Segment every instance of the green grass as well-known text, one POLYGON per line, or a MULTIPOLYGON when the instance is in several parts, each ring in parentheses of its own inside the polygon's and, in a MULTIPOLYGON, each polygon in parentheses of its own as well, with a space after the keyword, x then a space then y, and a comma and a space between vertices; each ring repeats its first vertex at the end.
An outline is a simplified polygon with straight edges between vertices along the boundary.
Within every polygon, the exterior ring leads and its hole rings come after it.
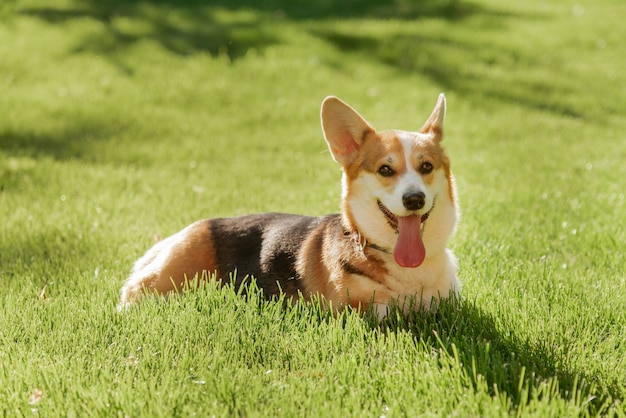
POLYGON ((302 2, 150 1, 9 0, 0 4, 0 412, 5 416, 419 416, 534 416, 625 415, 626 381, 626 231, 626 146, 625 5, 612 0, 542 2, 369 0, 302 2), (314 303, 289 306, 260 299, 254 288, 246 297, 210 284, 184 297, 149 302, 121 314, 115 310, 120 287, 134 262, 153 242, 200 218, 273 210, 318 215, 339 209, 339 169, 327 152, 319 126, 319 104, 330 93, 344 98, 379 128, 419 129, 441 90, 449 97, 445 143, 457 177, 463 215, 451 245, 460 259, 463 300, 442 306, 437 314, 392 315, 381 324, 348 310, 334 318, 314 303))

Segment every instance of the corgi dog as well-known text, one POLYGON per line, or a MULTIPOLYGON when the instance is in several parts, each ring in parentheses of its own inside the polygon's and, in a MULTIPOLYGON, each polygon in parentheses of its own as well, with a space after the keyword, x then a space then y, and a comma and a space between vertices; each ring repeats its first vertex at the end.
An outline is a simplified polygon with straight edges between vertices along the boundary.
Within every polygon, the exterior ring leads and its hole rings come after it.
POLYGON ((335 311, 348 305, 361 310, 373 309, 380 318, 384 317, 390 304, 398 304, 407 312, 412 309, 430 309, 439 299, 458 294, 460 287, 456 274, 457 262, 447 243, 455 228, 458 213, 455 183, 448 158, 441 145, 446 107, 445 96, 441 94, 431 115, 418 131, 393 130, 378 132, 354 109, 337 97, 327 97, 321 105, 321 123, 324 136, 333 158, 342 167, 342 188, 341 213, 318 217, 276 213, 268 213, 202 220, 157 243, 135 263, 132 273, 121 289, 120 307, 130 306, 146 294, 166 294, 183 289, 186 280, 214 277, 223 283, 234 280, 238 286, 247 275, 253 277, 266 296, 284 294, 288 298, 319 296, 335 311))

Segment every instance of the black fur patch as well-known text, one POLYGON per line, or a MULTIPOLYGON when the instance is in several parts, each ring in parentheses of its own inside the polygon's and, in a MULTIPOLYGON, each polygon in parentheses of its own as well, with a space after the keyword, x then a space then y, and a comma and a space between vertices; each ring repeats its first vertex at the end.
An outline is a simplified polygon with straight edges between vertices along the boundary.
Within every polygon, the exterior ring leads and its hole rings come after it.
POLYGON ((301 246, 310 233, 324 223, 340 216, 336 215, 320 218, 297 215, 274 213, 264 213, 231 218, 222 218, 212 219, 209 226, 214 243, 217 264, 223 281, 227 282, 229 273, 237 270, 236 286, 240 285, 246 275, 254 276, 259 286, 267 296, 279 294, 282 290, 287 296, 296 296, 302 289, 299 276, 295 266, 301 246))
POLYGON ((346 261, 342 261, 342 269, 346 272, 350 274, 354 274, 364 276, 368 276, 363 271, 359 269, 355 266, 346 261))

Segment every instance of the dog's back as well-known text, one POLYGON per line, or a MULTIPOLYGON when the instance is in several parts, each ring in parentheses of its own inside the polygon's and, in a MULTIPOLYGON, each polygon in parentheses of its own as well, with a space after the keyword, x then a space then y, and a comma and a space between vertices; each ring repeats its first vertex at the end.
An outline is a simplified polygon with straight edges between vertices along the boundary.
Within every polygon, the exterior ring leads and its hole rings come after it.
POLYGON ((263 213, 230 218, 218 218, 199 221, 158 243, 136 262, 131 277, 127 280, 122 293, 122 304, 128 304, 145 292, 162 294, 182 289, 186 281, 203 274, 215 275, 224 283, 229 283, 231 277, 236 280, 235 285, 239 286, 245 277, 253 276, 266 295, 275 295, 282 292, 291 298, 304 290, 296 265, 301 245, 313 231, 328 223, 336 223, 338 215, 323 218, 277 213, 263 213))

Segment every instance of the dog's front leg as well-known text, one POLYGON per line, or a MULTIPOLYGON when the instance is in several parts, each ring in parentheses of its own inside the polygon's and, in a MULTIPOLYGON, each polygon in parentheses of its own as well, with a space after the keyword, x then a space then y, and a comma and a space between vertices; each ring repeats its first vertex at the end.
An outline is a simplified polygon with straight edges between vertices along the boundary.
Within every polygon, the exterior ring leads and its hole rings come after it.
POLYGON ((384 318, 388 315, 388 305, 383 303, 374 303, 370 306, 372 306, 372 310, 376 315, 378 319, 378 322, 381 323, 384 318))

